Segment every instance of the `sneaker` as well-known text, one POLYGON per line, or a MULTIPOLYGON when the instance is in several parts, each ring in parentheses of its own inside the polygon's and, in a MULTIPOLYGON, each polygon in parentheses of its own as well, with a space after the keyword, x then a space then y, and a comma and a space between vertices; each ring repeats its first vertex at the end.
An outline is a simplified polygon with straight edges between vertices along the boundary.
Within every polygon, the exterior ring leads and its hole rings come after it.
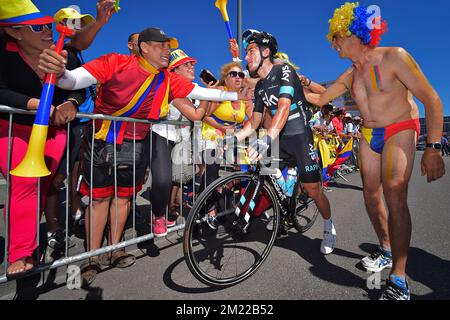
POLYGON ((72 219, 74 223, 78 223, 84 216, 85 215, 85 211, 84 208, 81 208, 80 210, 79 208, 75 214, 72 214, 72 219))
POLYGON ((159 218, 155 218, 153 225, 153 233, 155 237, 163 237, 167 235, 167 226, 165 217, 161 217, 159 218))
POLYGON ((177 220, 179 216, 179 213, 176 211, 170 211, 168 214, 168 216, 166 224, 169 228, 173 227, 177 224, 177 220))
POLYGON ((207 215, 206 220, 207 223, 210 228, 214 230, 217 230, 218 226, 218 224, 217 220, 215 216, 207 215))
MULTIPOLYGON (((65 231, 61 229, 58 229, 52 233, 48 232, 47 235, 47 242, 48 246, 55 250, 64 250, 65 248, 65 243, 66 239, 65 235, 65 231)), ((69 248, 74 246, 74 244, 69 238, 69 248)))
POLYGON ((326 255, 330 254, 334 251, 336 243, 336 231, 334 227, 334 225, 331 230, 325 230, 324 233, 324 237, 322 241, 320 251, 321 249, 322 254, 326 255))
POLYGON ((409 301, 410 299, 410 293, 409 286, 406 280, 404 283, 402 280, 395 277, 396 279, 395 283, 391 281, 390 277, 386 283, 386 287, 380 299, 381 300, 402 300, 409 301))
POLYGON ((376 250, 369 256, 362 259, 361 261, 362 265, 367 271, 374 272, 380 272, 385 269, 388 268, 392 268, 392 258, 391 254, 379 246, 378 246, 376 250))

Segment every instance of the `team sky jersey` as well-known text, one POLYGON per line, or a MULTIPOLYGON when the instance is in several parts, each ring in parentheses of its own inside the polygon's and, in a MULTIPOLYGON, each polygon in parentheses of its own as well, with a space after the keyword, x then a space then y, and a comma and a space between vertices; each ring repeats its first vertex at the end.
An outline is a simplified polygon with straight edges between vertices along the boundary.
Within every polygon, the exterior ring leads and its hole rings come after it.
POLYGON ((255 89, 255 107, 254 112, 263 113, 265 106, 271 111, 273 117, 278 109, 278 102, 280 98, 287 98, 291 100, 291 104, 289 117, 285 126, 279 137, 286 136, 291 136, 305 133, 308 122, 311 117, 311 113, 303 91, 303 87, 297 74, 294 68, 287 64, 282 65, 274 65, 267 77, 259 81, 255 89))

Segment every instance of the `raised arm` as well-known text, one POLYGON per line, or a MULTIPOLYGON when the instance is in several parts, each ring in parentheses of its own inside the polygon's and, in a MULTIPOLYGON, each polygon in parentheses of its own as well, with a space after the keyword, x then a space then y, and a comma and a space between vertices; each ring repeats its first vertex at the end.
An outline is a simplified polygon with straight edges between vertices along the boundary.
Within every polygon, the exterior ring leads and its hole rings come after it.
POLYGON ((92 44, 98 33, 109 20, 115 12, 115 0, 99 0, 97 4, 97 12, 96 21, 84 27, 76 33, 74 37, 71 42, 71 45, 75 48, 80 51, 87 50, 92 44))

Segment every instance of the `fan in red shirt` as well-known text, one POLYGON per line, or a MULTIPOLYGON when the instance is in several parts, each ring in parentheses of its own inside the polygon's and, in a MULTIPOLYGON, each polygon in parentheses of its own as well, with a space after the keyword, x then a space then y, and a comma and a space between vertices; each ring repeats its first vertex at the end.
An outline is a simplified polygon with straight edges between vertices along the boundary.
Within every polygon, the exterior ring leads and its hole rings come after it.
MULTIPOLYGON (((99 58, 73 71, 66 71, 64 55, 59 55, 47 49, 41 57, 40 67, 43 72, 57 74, 58 78, 57 86, 64 88, 83 88, 100 83, 95 112, 120 117, 154 120, 164 119, 168 114, 170 102, 191 120, 201 120, 207 110, 202 108, 195 109, 187 98, 214 101, 238 100, 244 95, 248 98, 249 92, 240 93, 201 88, 174 73, 169 73, 167 69, 170 58, 170 50, 178 48, 178 42, 175 38, 167 37, 161 29, 149 28, 139 34, 139 44, 140 56, 129 56, 117 54, 109 54, 99 58)), ((116 228, 115 223, 111 223, 113 237, 112 244, 119 242, 129 211, 128 202, 132 195, 141 189, 147 163, 144 140, 150 129, 150 125, 139 123, 133 124, 104 120, 95 122, 95 137, 92 155, 92 133, 86 135, 85 150, 83 162, 83 180, 80 192, 89 197, 91 187, 93 194, 93 214, 96 218, 93 227, 92 243, 88 243, 87 249, 92 250, 100 248, 104 229, 109 212, 113 221, 119 220, 116 228), (119 211, 116 215, 116 204, 114 178, 117 178, 117 207, 119 211), (114 159, 114 141, 117 142, 116 159, 114 159), (133 168, 135 171, 136 183, 133 185, 133 168), (95 170, 91 180, 91 164, 95 170), (136 147, 132 144, 136 139, 136 147), (116 170, 117 177, 113 176, 116 170)), ((164 216, 165 210, 157 203, 151 203, 156 217, 154 225, 154 236, 164 236, 168 233, 164 216), (156 231, 155 226, 163 226, 156 231)), ((152 177, 171 180, 164 171, 153 172, 152 177)), ((89 213, 87 213, 86 226, 87 240, 90 233, 89 213)), ((92 261, 89 271, 93 271, 92 265, 98 262, 92 261)), ((171 160, 167 159, 167 165, 171 167, 171 160)))
POLYGON ((340 136, 343 134, 344 125, 343 120, 346 113, 345 107, 341 109, 339 109, 335 112, 335 116, 332 120, 332 123, 335 129, 337 135, 340 136))

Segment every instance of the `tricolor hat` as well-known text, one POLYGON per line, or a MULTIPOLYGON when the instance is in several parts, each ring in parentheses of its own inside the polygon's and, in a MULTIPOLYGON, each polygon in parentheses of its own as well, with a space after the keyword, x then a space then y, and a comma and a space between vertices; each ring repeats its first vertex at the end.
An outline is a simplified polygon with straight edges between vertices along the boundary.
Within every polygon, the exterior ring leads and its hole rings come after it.
POLYGON ((198 61, 197 60, 193 58, 188 56, 185 52, 180 49, 177 49, 171 53, 169 68, 171 70, 184 64, 191 62, 195 63, 198 61))
POLYGON ((53 23, 54 21, 53 17, 48 16, 44 16, 34 4, 29 0, 0 0, 0 26, 7 27, 7 26, 24 25, 40 25, 44 24, 53 23))
POLYGON ((83 24, 83 26, 89 25, 91 23, 95 21, 94 17, 88 14, 80 14, 76 9, 72 8, 68 7, 70 8, 64 8, 59 10, 54 16, 55 22, 59 23, 64 20, 76 20, 80 19, 80 20, 83 24))

